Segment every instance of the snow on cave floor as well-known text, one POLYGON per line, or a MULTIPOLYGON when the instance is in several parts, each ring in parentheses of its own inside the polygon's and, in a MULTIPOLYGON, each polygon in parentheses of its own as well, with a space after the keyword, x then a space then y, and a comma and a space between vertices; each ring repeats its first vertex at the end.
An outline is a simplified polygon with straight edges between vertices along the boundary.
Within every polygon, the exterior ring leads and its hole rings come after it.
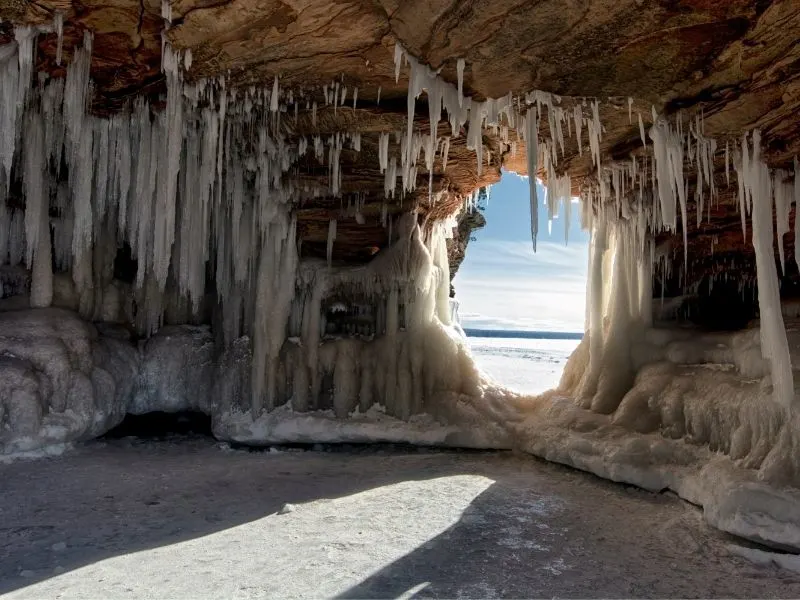
POLYGON ((800 576, 771 567, 757 566, 730 552, 731 539, 705 525, 698 510, 670 495, 657 495, 600 480, 590 475, 507 452, 459 452, 379 446, 331 451, 248 452, 195 435, 157 441, 128 438, 93 442, 55 458, 17 461, 0 465, 0 591, 10 598, 247 597, 588 597, 800 597, 800 576), (287 503, 294 509, 280 514, 287 503))

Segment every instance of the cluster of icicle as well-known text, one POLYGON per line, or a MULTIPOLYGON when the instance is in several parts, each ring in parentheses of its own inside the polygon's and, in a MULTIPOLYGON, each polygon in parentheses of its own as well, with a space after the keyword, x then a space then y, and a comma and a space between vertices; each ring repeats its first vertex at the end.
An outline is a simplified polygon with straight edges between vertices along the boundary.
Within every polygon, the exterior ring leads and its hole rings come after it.
POLYGON ((381 404, 388 414, 404 419, 432 408, 427 401, 434 399, 437 391, 458 389, 462 384, 455 360, 459 350, 443 351, 442 345, 454 346, 440 325, 450 325, 449 287, 450 281, 446 239, 452 235, 454 220, 440 221, 424 236, 413 211, 400 216, 395 228, 395 241, 366 265, 331 268, 321 261, 304 261, 298 269, 297 290, 290 312, 284 376, 278 378, 268 371, 267 382, 291 385, 291 393, 267 393, 267 400, 290 396, 293 411, 319 410, 330 404, 337 416, 346 417, 355 409, 366 411, 375 403, 381 404), (327 335, 325 301, 330 297, 347 298, 374 307, 375 312, 370 331, 337 339, 327 335), (332 376, 332 399, 326 401, 325 376, 332 376))
MULTIPOLYGON (((598 166, 596 179, 586 181, 582 192, 583 208, 592 232, 592 253, 588 291, 587 329, 590 334, 589 364, 581 388, 581 397, 594 398, 592 406, 609 412, 624 386, 616 383, 612 394, 598 389, 599 367, 619 374, 612 377, 624 378, 630 367, 625 364, 624 353, 615 351, 614 315, 627 314, 628 327, 637 320, 649 320, 650 314, 630 310, 634 266, 626 258, 621 273, 615 265, 613 274, 597 264, 603 255, 609 228, 627 230, 636 248, 637 271, 651 274, 656 254, 643 248, 640 241, 662 231, 676 232, 679 209, 684 248, 684 273, 688 268, 687 230, 689 182, 684 174, 685 164, 694 165, 697 175, 695 194, 698 227, 704 218, 710 218, 710 207, 718 197, 714 174, 714 160, 718 148, 716 140, 704 136, 702 116, 698 115, 686 128, 679 113, 674 124, 654 113, 648 144, 640 115, 639 122, 643 145, 650 153, 639 159, 632 155, 630 161, 620 161, 598 166), (618 277, 626 280, 627 292, 619 292, 618 277), (610 329, 606 332, 601 324, 606 317, 610 319, 610 329)), ((796 159, 793 174, 784 169, 770 170, 762 157, 760 132, 754 130, 751 141, 747 134, 733 151, 726 142, 724 153, 726 184, 730 185, 731 164, 737 175, 743 233, 746 237, 746 215, 750 213, 753 227, 752 240, 756 255, 763 356, 770 361, 775 400, 789 407, 794 396, 793 381, 787 340, 780 305, 779 281, 773 253, 773 207, 775 216, 780 263, 783 270, 785 264, 783 237, 789 230, 789 219, 792 201, 800 207, 800 171, 796 159)), ((800 219, 795 219, 796 260, 800 265, 800 219)))
POLYGON ((163 64, 167 87, 166 109, 156 112, 140 97, 128 109, 105 119, 88 114, 91 97, 90 67, 92 36, 87 33, 63 79, 33 81, 32 70, 36 28, 17 27, 15 41, 0 48, 0 119, 2 123, 0 178, 4 193, 0 208, 0 262, 17 264, 22 258, 32 271, 31 306, 49 306, 53 299, 52 252, 57 269, 69 272, 82 315, 99 319, 111 297, 106 293, 114 277, 114 260, 118 245, 127 242, 137 266, 132 290, 136 311, 131 317, 144 335, 155 331, 168 313, 176 323, 205 320, 210 309, 221 315, 223 337, 228 343, 244 334, 254 337, 253 388, 259 396, 265 365, 276 357, 285 334, 294 287, 298 251, 290 203, 305 196, 324 194, 327 190, 300 187, 284 175, 297 159, 298 147, 287 142, 278 124, 275 90, 227 90, 224 80, 185 83, 182 73, 192 59, 164 45, 163 64), (14 181, 20 181, 25 198, 25 210, 11 209, 5 199, 14 181))
MULTIPOLYGON (((407 102, 407 131, 402 139, 400 167, 404 191, 414 190, 416 183, 417 160, 421 148, 425 158, 425 167, 432 176, 434 158, 439 151, 445 167, 451 138, 457 136, 463 126, 467 126, 467 148, 476 152, 478 178, 482 173, 485 161, 491 164, 491 155, 484 157, 483 130, 489 127, 515 156, 519 140, 524 140, 527 148, 527 169, 530 180, 530 199, 531 233, 534 250, 538 233, 538 219, 539 201, 536 188, 536 175, 540 168, 544 171, 546 183, 546 205, 550 222, 563 209, 566 222, 564 235, 568 235, 571 212, 571 181, 569 175, 557 174, 558 151, 565 155, 565 135, 575 137, 581 155, 583 151, 582 132, 585 128, 594 163, 599 167, 602 127, 599 117, 599 101, 581 100, 569 108, 561 106, 562 100, 559 96, 538 90, 517 98, 510 93, 503 97, 477 101, 463 95, 464 59, 457 60, 457 85, 444 81, 438 73, 409 54, 397 43, 394 56, 396 81, 406 62, 410 69, 407 102), (429 134, 414 131, 415 100, 426 90, 430 128, 429 134), (443 110, 447 113, 451 136, 438 136, 438 129, 443 110), (546 113, 550 138, 539 139, 539 122, 546 113)), ((395 156, 389 162, 387 150, 381 148, 381 170, 391 174, 397 171, 395 156)))
MULTIPOLYGON (((102 303, 102 282, 110 282, 112 265, 108 257, 116 242, 127 241, 137 262, 135 289, 138 327, 145 334, 158 328, 167 309, 196 319, 206 297, 206 278, 213 275, 224 309, 224 336, 227 341, 252 328, 254 311, 245 304, 253 291, 264 244, 271 228, 278 228, 278 238, 287 241, 291 227, 287 204, 309 195, 341 195, 340 153, 348 137, 352 148, 360 151, 360 135, 340 133, 289 142, 284 115, 303 104, 316 114, 313 92, 281 90, 276 76, 270 88, 229 89, 224 78, 186 83, 182 73, 191 67, 191 51, 182 55, 164 43, 162 65, 167 84, 166 109, 155 113, 144 99, 136 99, 128 110, 104 119, 88 114, 91 96, 89 72, 92 36, 86 33, 83 48, 76 51, 65 80, 33 80, 33 58, 37 28, 17 27, 15 41, 0 48, 3 101, 0 107, 0 178, 8 194, 13 178, 21 182, 27 203, 23 218, 21 212, 0 205, 0 255, 14 265, 22 258, 34 272, 34 306, 47 306, 52 298, 52 276, 48 262, 50 237, 41 233, 51 226, 57 268, 71 271, 83 314, 91 317, 102 303), (317 159, 329 165, 329 189, 301 187, 285 175, 299 157, 312 149, 317 159)), ((408 132, 398 136, 399 153, 390 156, 388 133, 379 139, 379 166, 386 175, 385 196, 394 198, 397 177, 401 177, 404 193, 415 189, 418 156, 423 153, 430 174, 438 147, 445 168, 450 137, 438 138, 437 128, 442 108, 448 111, 454 136, 469 121, 468 146, 477 153, 479 172, 483 163, 482 127, 499 129, 507 142, 509 127, 524 131, 547 105, 553 139, 545 145, 551 217, 560 198, 569 210, 569 180, 551 174, 557 141, 563 150, 562 122, 566 119, 558 98, 538 91, 525 101, 534 104, 520 117, 521 104, 510 96, 476 103, 462 94, 464 62, 460 60, 458 87, 445 82, 398 47, 395 54, 398 78, 403 56, 410 65, 408 132), (423 89, 428 91, 431 129, 430 136, 413 132, 414 101, 423 89)), ((337 81, 322 87, 325 101, 335 106, 343 104, 348 89, 337 81)), ((574 119, 577 137, 584 121, 577 106, 574 119)), ((596 106, 588 130, 600 132, 596 106)), ((60 49, 63 18, 57 13, 54 28, 58 33, 60 49)), ((330 227, 329 252, 336 234, 334 222, 330 227)), ((382 224, 390 226, 384 209, 382 224)), ((171 20, 166 2, 164 19, 171 20)))
MULTIPOLYGON (((281 90, 277 77, 268 88, 231 89, 223 78, 188 83, 183 75, 191 66, 191 53, 180 54, 164 43, 162 58, 167 90, 165 110, 155 112, 144 98, 135 99, 127 109, 106 118, 90 115, 92 35, 87 32, 63 79, 33 78, 36 35, 48 29, 17 27, 15 41, 0 48, 0 184, 4 190, 0 208, 0 264, 26 264, 31 271, 31 306, 51 306, 54 295, 54 268, 67 273, 83 317, 102 320, 108 313, 108 305, 121 302, 113 267, 118 246, 127 244, 135 261, 135 281, 122 295, 133 298, 125 313, 145 336, 153 332, 164 322, 207 322, 212 311, 221 325, 221 337, 227 345, 243 335, 252 337, 253 364, 251 382, 255 412, 275 404, 276 372, 291 315, 305 314, 303 293, 295 298, 299 264, 293 204, 310 196, 341 195, 340 151, 348 140, 353 150, 360 151, 360 134, 341 133, 290 140, 289 113, 303 102, 315 113, 310 94, 281 90), (329 166, 328 188, 302 187, 288 173, 306 151, 329 166), (26 201, 24 211, 5 199, 18 182, 26 201)), ((432 246, 410 261, 406 250, 386 253, 367 274, 350 273, 361 286, 412 306, 418 285, 432 298, 443 323, 450 320, 444 234, 436 227, 427 240, 432 246)), ((346 89, 334 83, 323 94, 335 106, 344 101, 346 89)), ((328 266, 336 236, 336 219, 329 226, 328 266)), ((319 291, 310 314, 300 320, 320 319, 319 291)), ((381 168, 389 168, 389 144, 382 141, 381 168)), ((355 219, 363 223, 360 207, 365 198, 355 196, 355 219)), ((385 192, 394 196, 396 167, 385 192)), ((56 17, 60 48, 63 19, 56 17)), ((393 227, 384 207, 383 226, 393 227)), ((381 331, 395 330, 391 318, 381 331)), ((328 273, 319 280, 331 282, 328 273)))

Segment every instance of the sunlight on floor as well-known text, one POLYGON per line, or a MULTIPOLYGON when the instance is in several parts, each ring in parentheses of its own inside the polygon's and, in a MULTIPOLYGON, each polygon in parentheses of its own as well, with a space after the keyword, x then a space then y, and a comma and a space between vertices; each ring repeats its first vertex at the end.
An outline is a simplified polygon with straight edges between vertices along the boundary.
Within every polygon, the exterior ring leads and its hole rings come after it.
POLYGON ((143 597, 158 589, 160 597, 331 597, 343 593, 369 576, 425 544, 458 522, 463 511, 494 482, 484 476, 459 475, 415 481, 405 481, 334 499, 320 499, 305 504, 287 505, 277 513, 248 523, 184 542, 113 557, 51 578, 8 594, 7 598, 77 597, 88 598, 143 597))

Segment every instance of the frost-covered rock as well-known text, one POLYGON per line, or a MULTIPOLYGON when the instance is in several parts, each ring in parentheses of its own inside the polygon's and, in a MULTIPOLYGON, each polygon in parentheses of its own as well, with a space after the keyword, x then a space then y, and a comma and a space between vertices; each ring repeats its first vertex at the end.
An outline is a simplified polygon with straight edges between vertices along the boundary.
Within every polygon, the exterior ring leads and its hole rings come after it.
POLYGON ((127 409, 131 378, 138 368, 138 357, 135 349, 129 342, 101 337, 95 327, 68 310, 46 309, 0 312, 0 453, 31 450, 46 445, 96 437, 121 421, 127 409))
POLYGON ((212 388, 217 377, 214 342, 209 328, 205 326, 197 327, 185 325, 164 327, 149 339, 141 343, 142 363, 136 378, 135 388, 128 406, 128 413, 139 414, 156 411, 172 412, 195 411, 212 414, 216 404, 212 396, 212 388))

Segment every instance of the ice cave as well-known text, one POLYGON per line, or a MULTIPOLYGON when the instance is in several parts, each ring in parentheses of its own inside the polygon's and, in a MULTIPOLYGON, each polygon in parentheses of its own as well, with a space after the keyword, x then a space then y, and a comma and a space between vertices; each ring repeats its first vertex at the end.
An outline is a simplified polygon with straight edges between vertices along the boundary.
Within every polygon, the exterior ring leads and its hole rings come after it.
POLYGON ((10 455, 97 438, 120 424, 126 415, 187 411, 208 415, 215 438, 250 445, 308 442, 393 442, 478 448, 511 448, 650 490, 671 490, 703 509, 706 521, 725 532, 782 549, 800 550, 800 409, 793 367, 800 364, 799 304, 800 207, 800 5, 791 1, 719 3, 591 0, 585 9, 557 0, 508 11, 474 2, 345 3, 305 2, 122 0, 111 5, 43 0, 3 2, 0 13, 0 454, 10 455), (476 368, 451 309, 451 279, 469 239, 468 219, 480 190, 497 182, 503 169, 529 177, 532 250, 536 250, 539 211, 578 221, 591 235, 584 335, 557 388, 535 397, 512 393, 476 368))

